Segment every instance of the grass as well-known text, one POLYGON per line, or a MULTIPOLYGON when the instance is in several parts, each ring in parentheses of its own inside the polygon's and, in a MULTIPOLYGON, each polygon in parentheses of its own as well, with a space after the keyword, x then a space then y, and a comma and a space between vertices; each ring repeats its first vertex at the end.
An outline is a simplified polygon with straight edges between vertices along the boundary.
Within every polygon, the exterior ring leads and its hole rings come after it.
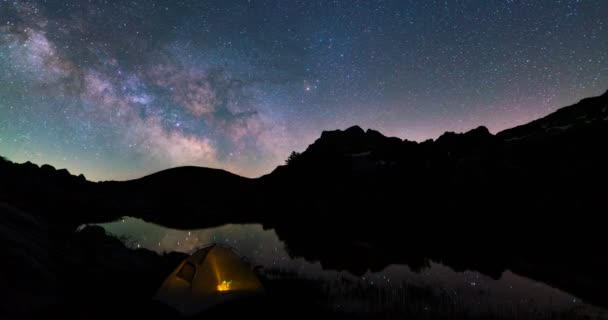
POLYGON ((354 281, 345 277, 332 280, 307 279, 294 272, 273 269, 263 271, 261 277, 269 293, 270 299, 276 299, 275 303, 283 305, 294 304, 292 308, 300 309, 312 306, 321 314, 348 318, 365 319, 393 319, 397 318, 420 319, 530 319, 538 320, 549 319, 608 319, 608 314, 596 308, 580 305, 558 308, 542 307, 531 304, 524 305, 515 303, 493 301, 489 296, 481 294, 473 299, 464 297, 457 292, 439 289, 435 287, 402 283, 391 285, 371 285, 364 281, 354 281))

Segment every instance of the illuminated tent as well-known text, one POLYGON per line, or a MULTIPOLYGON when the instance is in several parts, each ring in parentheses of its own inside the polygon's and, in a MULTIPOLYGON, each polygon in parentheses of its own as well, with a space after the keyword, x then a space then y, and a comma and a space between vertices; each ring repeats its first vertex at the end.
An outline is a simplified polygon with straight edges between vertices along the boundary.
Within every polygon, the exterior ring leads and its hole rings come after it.
POLYGON ((262 284, 246 263, 230 248, 218 245, 211 245, 199 249, 181 263, 165 280, 155 296, 156 299, 178 310, 182 316, 189 316, 198 313, 218 304, 247 296, 258 294, 263 292, 262 284))

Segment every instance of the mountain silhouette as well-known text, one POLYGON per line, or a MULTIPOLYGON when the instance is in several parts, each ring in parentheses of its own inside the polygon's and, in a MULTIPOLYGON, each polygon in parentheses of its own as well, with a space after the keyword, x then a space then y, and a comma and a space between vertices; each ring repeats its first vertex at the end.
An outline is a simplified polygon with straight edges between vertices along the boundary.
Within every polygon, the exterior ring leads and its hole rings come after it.
POLYGON ((275 229, 279 237, 287 243, 291 254, 320 261, 324 267, 361 273, 368 269, 379 270, 392 263, 402 263, 421 268, 429 258, 462 269, 475 269, 497 278, 506 268, 541 280, 607 307, 608 299, 602 293, 608 284, 608 259, 603 252, 605 185, 608 177, 608 92, 600 96, 588 98, 524 125, 493 134, 484 126, 462 133, 446 132, 435 140, 417 142, 384 136, 380 132, 355 126, 344 130, 326 131, 304 151, 293 155, 288 163, 257 179, 244 178, 222 170, 194 167, 173 168, 131 181, 93 182, 47 165, 17 164, 4 160, 0 161, 0 201, 47 223, 51 229, 69 231, 84 223, 108 221, 127 215, 177 228, 200 228, 229 223, 256 222, 275 229))
MULTIPOLYGON (((417 204, 438 209, 468 207, 470 212, 490 202, 482 199, 472 202, 469 198, 477 192, 489 195, 491 201, 506 197, 511 199, 505 208, 522 205, 529 209, 595 208, 599 201, 592 187, 607 173, 604 168, 606 135, 608 118, 608 92, 601 96, 585 99, 574 105, 563 108, 543 118, 493 135, 483 126, 464 133, 446 132, 435 140, 428 140, 420 143, 383 135, 379 132, 354 126, 345 130, 326 131, 290 164, 277 167, 273 172, 257 179, 244 178, 222 170, 194 167, 184 167, 165 170, 139 179, 126 181, 88 182, 84 176, 72 176, 66 169, 58 170, 48 165, 38 166, 29 162, 17 164, 4 160, 0 162, 0 176, 3 180, 1 199, 18 207, 35 211, 46 207, 69 210, 73 207, 100 205, 100 210, 125 208, 144 212, 155 211, 158 207, 196 209, 204 206, 224 211, 263 206, 265 211, 271 213, 285 208, 278 194, 302 199, 312 206, 320 198, 319 208, 347 199, 339 199, 340 195, 349 196, 349 201, 340 202, 338 207, 347 208, 352 200, 370 204, 365 198, 352 198, 354 194, 373 195, 379 202, 406 201, 408 206, 417 204), (580 196, 555 197, 570 191, 580 196), (450 201, 424 202, 440 198, 450 201), (236 204, 228 199, 245 199, 236 204)), ((199 217, 204 224, 205 216, 199 217)))

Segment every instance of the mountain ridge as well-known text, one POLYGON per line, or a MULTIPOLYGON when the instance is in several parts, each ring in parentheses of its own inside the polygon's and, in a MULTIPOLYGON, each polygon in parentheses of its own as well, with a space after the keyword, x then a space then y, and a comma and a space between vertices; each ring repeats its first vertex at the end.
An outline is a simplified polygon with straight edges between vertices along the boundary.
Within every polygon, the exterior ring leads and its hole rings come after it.
MULTIPOLYGON (((49 165, 38 166, 29 162, 17 164, 5 160, 0 163, 0 177, 9 182, 14 188, 0 187, 0 198, 29 209, 43 210, 47 208, 88 208, 87 202, 97 203, 96 210, 88 210, 92 216, 103 217, 110 211, 127 208, 155 221, 154 206, 165 209, 174 206, 198 212, 182 222, 200 220, 201 205, 193 199, 206 199, 204 207, 209 211, 239 212, 249 204, 270 209, 269 219, 276 219, 280 207, 291 201, 299 202, 301 198, 316 199, 315 203, 332 204, 321 210, 347 211, 346 207, 338 209, 333 204, 350 203, 347 197, 358 194, 362 200, 370 197, 382 199, 385 206, 396 205, 392 199, 399 198, 398 192, 409 194, 410 204, 419 207, 426 201, 433 203, 432 194, 444 197, 456 206, 464 206, 462 190, 484 194, 495 188, 496 193, 488 194, 488 202, 510 194, 529 206, 541 208, 556 207, 563 199, 550 194, 551 201, 536 197, 532 186, 562 179, 580 184, 583 173, 591 174, 589 161, 596 172, 603 172, 599 160, 608 158, 600 145, 605 142, 608 128, 608 92, 600 96, 587 98, 527 124, 493 134, 483 125, 463 133, 445 132, 436 139, 417 142, 383 135, 380 131, 353 126, 343 130, 323 131, 319 138, 285 165, 281 165, 267 175, 251 179, 239 176, 224 170, 190 166, 166 169, 134 180, 90 182, 83 175, 74 176, 64 169, 57 170, 49 165), (28 203, 26 198, 34 193, 45 201, 28 203), (233 195, 237 196, 244 201, 230 201, 233 195), (368 188, 375 188, 373 193, 361 193, 368 188), (333 196, 311 191, 332 192, 333 196), (518 180, 530 182, 526 185, 519 185, 518 180)), ((588 189, 588 194, 581 194, 580 199, 571 199, 567 207, 587 206, 583 200, 596 192, 588 189)), ((548 190, 563 194, 552 185, 547 185, 548 190)), ((361 210, 370 203, 367 199, 366 205, 350 209, 361 210)), ((479 211, 483 205, 474 205, 479 211)))
MULTIPOLYGON (((444 143, 448 140, 476 136, 477 138, 493 136, 506 141, 517 139, 516 133, 526 130, 534 129, 538 131, 538 127, 561 130, 568 129, 570 125, 576 125, 583 121, 608 121, 608 106, 606 102, 608 98, 608 90, 601 95, 585 98, 574 104, 560 108, 547 115, 524 124, 500 131, 495 134, 491 133, 488 128, 482 125, 464 132, 446 131, 435 139, 430 139, 420 142, 392 136, 386 136, 379 131, 369 128, 364 130, 360 125, 354 125, 342 130, 323 130, 318 138, 301 153, 305 153, 319 141, 328 140, 350 136, 349 139, 359 139, 371 138, 377 141, 383 139, 394 145, 398 142, 408 145, 422 145, 440 142, 444 143), (558 120, 571 119, 573 114, 581 113, 579 109, 584 109, 583 115, 592 115, 591 120, 581 116, 579 123, 570 123, 549 127, 547 123, 560 124, 558 120)), ((202 169, 210 173, 215 172, 222 172, 245 179, 253 180, 261 178, 273 172, 254 178, 244 177, 221 168, 213 168, 197 166, 180 166, 165 169, 137 178, 126 180, 108 180, 98 181, 98 183, 119 182, 136 181, 148 177, 180 171, 202 169)), ((66 168, 57 169, 48 164, 38 165, 28 161, 20 165, 31 169, 36 167, 48 175, 54 172, 63 176, 72 175, 66 168)), ((81 180, 86 178, 82 173, 74 176, 81 180)))
POLYGON ((180 229, 204 228, 229 223, 260 223, 266 228, 273 228, 280 239, 286 242, 292 255, 321 262, 323 267, 363 274, 367 269, 380 270, 396 262, 420 267, 428 258, 461 268, 470 268, 498 278, 505 269, 531 272, 527 266, 534 265, 549 271, 538 276, 557 286, 606 306, 608 301, 602 293, 608 282, 605 272, 608 262, 603 253, 604 217, 596 211, 605 206, 605 190, 601 187, 608 179, 608 119, 604 116, 608 106, 608 94, 587 99, 523 126, 493 135, 484 126, 462 133, 444 133, 435 140, 416 142, 385 136, 378 131, 357 127, 325 132, 303 152, 269 174, 255 179, 243 178, 223 170, 193 167, 172 168, 138 179, 126 181, 93 182, 52 167, 0 161, 0 201, 49 224, 50 229, 69 234, 80 225, 115 220, 125 215, 180 229), (586 259, 597 261, 592 271, 580 262, 586 259), (373 250, 360 248, 360 242, 373 250), (556 123, 560 130, 549 130, 556 123))

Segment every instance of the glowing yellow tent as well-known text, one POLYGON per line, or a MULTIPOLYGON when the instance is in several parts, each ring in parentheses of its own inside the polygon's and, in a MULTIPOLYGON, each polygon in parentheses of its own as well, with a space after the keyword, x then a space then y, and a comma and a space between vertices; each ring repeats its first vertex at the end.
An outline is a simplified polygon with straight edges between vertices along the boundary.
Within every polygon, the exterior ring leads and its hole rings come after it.
POLYGON ((230 248, 218 245, 211 245, 199 249, 181 263, 166 279, 155 295, 156 299, 176 309, 184 316, 193 315, 221 303, 246 296, 258 294, 263 292, 262 284, 246 263, 230 248))

